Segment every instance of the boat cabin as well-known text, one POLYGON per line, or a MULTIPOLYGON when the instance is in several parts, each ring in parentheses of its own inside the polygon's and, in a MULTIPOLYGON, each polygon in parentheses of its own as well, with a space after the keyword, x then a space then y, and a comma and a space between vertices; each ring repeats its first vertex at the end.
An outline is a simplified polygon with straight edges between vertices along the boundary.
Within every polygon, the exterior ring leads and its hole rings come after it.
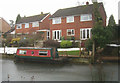
POLYGON ((56 58, 60 58, 59 57, 58 53, 57 48, 19 48, 18 47, 17 52, 15 57, 19 58, 23 58, 26 59, 24 58, 29 59, 46 59, 55 60, 56 58))

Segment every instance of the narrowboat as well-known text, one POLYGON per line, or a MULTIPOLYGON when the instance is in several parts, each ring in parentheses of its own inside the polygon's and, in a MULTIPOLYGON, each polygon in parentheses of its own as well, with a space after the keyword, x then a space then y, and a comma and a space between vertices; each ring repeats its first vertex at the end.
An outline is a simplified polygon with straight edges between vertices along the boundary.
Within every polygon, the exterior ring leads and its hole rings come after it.
POLYGON ((35 48, 18 48, 16 53, 15 56, 15 61, 20 60, 24 60, 28 61, 26 60, 33 61, 47 61, 45 60, 50 61, 60 61, 66 58, 61 57, 63 58, 59 57, 58 53, 57 48, 37 48, 33 47, 35 48))

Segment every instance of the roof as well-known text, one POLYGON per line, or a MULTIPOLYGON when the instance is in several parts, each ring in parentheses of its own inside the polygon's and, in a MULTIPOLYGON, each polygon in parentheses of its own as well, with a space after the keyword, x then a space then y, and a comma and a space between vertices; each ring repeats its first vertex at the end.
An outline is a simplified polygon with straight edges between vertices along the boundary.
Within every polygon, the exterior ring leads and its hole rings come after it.
MULTIPOLYGON (((89 4, 91 5, 86 5, 74 7, 62 9, 57 10, 50 18, 61 17, 69 16, 74 15, 87 14, 92 14, 93 12, 93 4, 89 4)), ((103 5, 103 3, 99 3, 99 5, 103 5)))
POLYGON ((16 24, 25 23, 36 22, 37 21, 41 21, 50 13, 45 13, 47 14, 41 14, 33 16, 28 17, 24 17, 19 20, 16 24))
POLYGON ((11 28, 9 31, 4 33, 4 35, 6 35, 14 31, 15 29, 16 28, 11 28))

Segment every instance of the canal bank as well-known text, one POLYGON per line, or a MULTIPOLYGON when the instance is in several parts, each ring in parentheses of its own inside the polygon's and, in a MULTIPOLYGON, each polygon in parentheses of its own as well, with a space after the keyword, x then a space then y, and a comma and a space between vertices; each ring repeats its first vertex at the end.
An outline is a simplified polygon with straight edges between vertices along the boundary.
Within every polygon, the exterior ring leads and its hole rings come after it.
MULTIPOLYGON (((67 63, 74 63, 74 64, 91 64, 91 57, 89 57, 88 56, 86 57, 84 56, 84 57, 81 56, 81 57, 76 55, 75 56, 67 55, 65 61, 63 61, 63 64, 64 62, 67 62, 67 63)), ((109 56, 107 57, 107 56, 102 56, 101 57, 99 56, 99 58, 97 58, 96 62, 94 64, 101 64, 101 63, 118 63, 119 60, 120 60, 120 58, 118 56, 109 56)), ((1 54, 0 59, 8 59, 8 60, 10 59, 10 60, 16 61, 16 59, 15 59, 15 55, 12 54, 11 55, 9 54, 8 56, 7 54, 1 54)), ((65 57, 65 56, 60 56, 60 57, 65 57)), ((22 60, 26 62, 26 60, 22 60)), ((29 63, 31 60, 29 60, 29 63)), ((46 60, 46 63, 47 63, 47 60, 46 60)), ((49 60, 48 60, 48 63, 49 63, 49 60)), ((40 61, 41 62, 42 60, 40 61)), ((35 62, 35 61, 34 62, 35 62)), ((62 61, 61 62, 62 62, 62 61)))

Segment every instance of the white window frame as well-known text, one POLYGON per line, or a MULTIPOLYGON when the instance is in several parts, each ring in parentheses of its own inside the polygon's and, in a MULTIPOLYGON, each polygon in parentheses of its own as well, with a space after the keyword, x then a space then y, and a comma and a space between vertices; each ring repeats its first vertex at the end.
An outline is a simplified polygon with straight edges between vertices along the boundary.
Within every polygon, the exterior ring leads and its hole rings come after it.
POLYGON ((42 56, 47 56, 48 55, 48 51, 39 51, 39 55, 42 56), (40 55, 41 52, 43 55, 40 55))
POLYGON ((37 34, 37 32, 32 32, 32 34, 37 34))
POLYGON ((25 28, 29 28, 29 23, 25 23, 25 28))
POLYGON ((61 17, 56 17, 58 18, 53 18, 52 20, 52 24, 61 24, 61 17))
POLYGON ((63 31, 60 30, 53 30, 52 33, 52 38, 53 40, 60 40, 61 36, 61 32, 63 31), (59 39, 58 36, 58 31, 59 33, 59 39), (56 39, 55 39, 55 35, 56 35, 56 39), (56 31, 56 34, 55 33, 56 31))
POLYGON ((19 54, 25 54, 23 55, 27 54, 27 51, 26 50, 19 50, 19 54))
POLYGON ((74 36, 75 34, 75 30, 73 29, 68 29, 67 30, 67 36, 74 36), (71 31, 71 35, 68 34, 68 31, 70 30, 71 31), (74 34, 73 35, 72 30, 74 30, 74 34))
POLYGON ((91 29, 93 28, 84 28, 80 29, 80 39, 83 40, 84 40, 91 38, 91 29), (89 38, 87 36, 87 30, 89 30, 89 38), (84 37, 83 33, 84 35, 83 31, 85 31, 85 39, 84 37))
POLYGON ((32 22, 32 27, 39 27, 39 22, 32 22))
POLYGON ((92 14, 81 14, 80 19, 80 21, 92 21, 92 14), (86 18, 88 19, 85 19, 86 18))
POLYGON ((50 38, 50 31, 47 31, 47 40, 51 39, 50 38), (49 36, 48 34, 49 32, 49 36))
POLYGON ((22 29, 22 24, 17 24, 17 28, 15 29, 22 29), (19 27, 21 28, 18 28, 19 27))
POLYGON ((66 23, 70 23, 74 22, 74 16, 67 16, 66 19, 66 23))

